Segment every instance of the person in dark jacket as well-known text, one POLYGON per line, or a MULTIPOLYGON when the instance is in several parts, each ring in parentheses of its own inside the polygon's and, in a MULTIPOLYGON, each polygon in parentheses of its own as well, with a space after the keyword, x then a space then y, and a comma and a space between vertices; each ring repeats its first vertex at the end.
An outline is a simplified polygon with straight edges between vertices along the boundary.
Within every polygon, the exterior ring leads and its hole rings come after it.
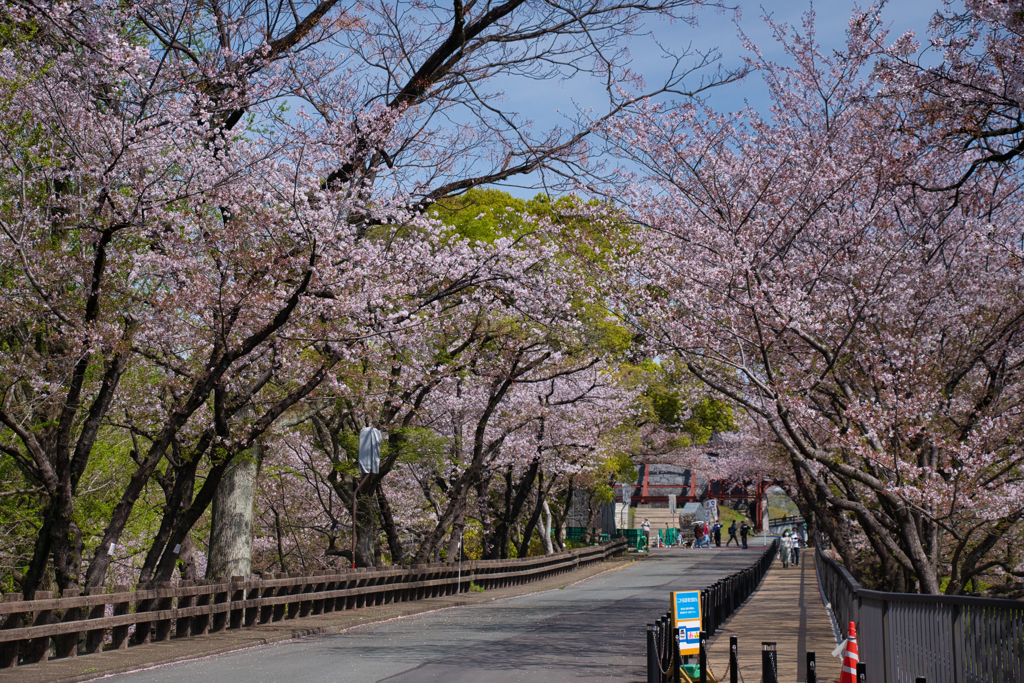
POLYGON ((712 528, 712 532, 714 539, 716 547, 721 547, 721 531, 722 525, 716 522, 712 528))
POLYGON ((740 528, 740 534, 742 542, 742 549, 748 549, 747 541, 747 537, 751 529, 744 520, 740 528))
POLYGON ((739 547, 740 543, 737 537, 737 524, 734 519, 731 525, 728 529, 729 537, 726 547, 729 547, 734 541, 739 547))

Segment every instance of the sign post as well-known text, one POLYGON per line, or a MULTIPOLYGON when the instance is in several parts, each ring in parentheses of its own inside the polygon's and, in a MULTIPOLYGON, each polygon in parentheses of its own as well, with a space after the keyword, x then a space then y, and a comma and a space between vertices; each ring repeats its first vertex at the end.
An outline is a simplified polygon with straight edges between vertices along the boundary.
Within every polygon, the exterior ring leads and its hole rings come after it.
POLYGON ((671 593, 673 627, 679 629, 679 654, 683 656, 698 655, 700 650, 700 634, 702 630, 702 619, 700 595, 700 591, 677 591, 671 593))

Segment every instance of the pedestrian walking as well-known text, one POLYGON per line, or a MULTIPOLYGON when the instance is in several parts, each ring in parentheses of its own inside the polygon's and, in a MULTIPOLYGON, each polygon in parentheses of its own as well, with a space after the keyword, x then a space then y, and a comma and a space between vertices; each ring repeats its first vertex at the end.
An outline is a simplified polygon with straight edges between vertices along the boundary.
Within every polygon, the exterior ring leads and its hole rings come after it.
POLYGON ((792 537, 789 529, 786 529, 783 534, 780 546, 780 552, 783 568, 788 568, 791 558, 793 543, 792 537))
POLYGON ((747 538, 751 528, 745 521, 741 524, 740 531, 739 529, 742 542, 742 549, 748 549, 747 538))
POLYGON ((716 522, 712 529, 712 532, 714 539, 716 547, 721 547, 721 530, 722 526, 720 523, 716 522))
POLYGON ((737 524, 734 519, 732 523, 728 529, 729 539, 727 542, 726 547, 729 547, 735 541, 738 547, 740 545, 739 541, 737 537, 737 524))
POLYGON ((702 524, 702 536, 704 544, 706 548, 710 549, 710 530, 708 525, 706 521, 702 524))
POLYGON ((694 548, 701 548, 701 540, 702 526, 700 522, 695 522, 693 526, 694 542, 694 548))
POLYGON ((792 553, 791 551, 792 563, 795 566, 799 566, 799 553, 801 545, 801 540, 800 535, 797 531, 792 534, 792 553))
POLYGON ((650 548, 650 524, 649 519, 645 517, 641 525, 642 534, 645 538, 648 551, 650 548))

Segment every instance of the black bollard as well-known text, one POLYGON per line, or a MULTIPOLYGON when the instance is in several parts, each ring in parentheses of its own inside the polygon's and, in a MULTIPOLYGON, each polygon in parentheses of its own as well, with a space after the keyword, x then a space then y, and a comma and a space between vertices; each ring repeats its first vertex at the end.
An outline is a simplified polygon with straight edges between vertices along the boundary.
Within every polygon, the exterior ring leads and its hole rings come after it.
POLYGON ((920 676, 915 678, 915 683, 927 683, 926 677, 920 676))
POLYGON ((663 644, 658 653, 664 665, 669 659, 669 655, 672 654, 672 650, 669 646, 669 626, 665 620, 665 615, 657 621, 657 632, 663 637, 658 641, 663 644))
POLYGON ((706 641, 707 633, 702 631, 699 635, 699 683, 707 683, 707 668, 706 645, 706 641))
POLYGON ((762 683, 779 683, 777 675, 777 654, 775 642, 762 642, 762 683))
POLYGON ((858 662, 856 672, 857 670, 857 683, 866 683, 867 679, 866 672, 866 664, 863 662, 858 662))
POLYGON ((729 659, 730 683, 738 683, 738 641, 736 636, 730 636, 730 652, 729 659))
POLYGON ((666 614, 663 619, 663 632, 665 635, 665 654, 666 670, 673 660, 675 648, 673 646, 675 631, 670 614, 666 614))
POLYGON ((806 654, 806 683, 817 683, 816 664, 814 651, 808 651, 806 654))
POLYGON ((660 669, 659 664, 659 655, 657 651, 656 640, 656 628, 655 624, 647 624, 647 683, 661 683, 660 669))
POLYGON ((670 680, 674 683, 681 683, 680 642, 681 644, 680 629, 676 628, 673 629, 674 635, 673 642, 674 642, 672 662, 672 673, 670 680))

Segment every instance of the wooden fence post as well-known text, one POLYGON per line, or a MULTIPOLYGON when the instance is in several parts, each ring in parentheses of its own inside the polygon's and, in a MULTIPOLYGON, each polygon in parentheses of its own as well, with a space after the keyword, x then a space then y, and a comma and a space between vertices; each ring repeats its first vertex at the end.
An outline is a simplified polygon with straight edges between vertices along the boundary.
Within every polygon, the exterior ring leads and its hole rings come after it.
MULTIPOLYGON (((12 641, 4 643, 0 643, 0 668, 10 668, 18 665, 19 661, 20 645, 20 641, 12 641)), ((20 628, 23 626, 26 614, 23 612, 16 612, 8 614, 1 630, 6 630, 20 628)), ((16 602, 22 602, 22 596, 19 594, 7 594, 3 596, 3 602, 8 604, 16 602)))
MULTIPOLYGON (((231 587, 230 594, 230 602, 235 603, 242 602, 245 598, 244 582, 246 580, 241 576, 232 576, 230 580, 231 587)), ((230 610, 229 628, 234 629, 238 629, 242 627, 244 616, 244 608, 236 608, 230 610)))
MULTIPOLYGON (((204 579, 197 579, 196 583, 198 590, 196 600, 196 607, 205 607, 211 604, 212 590, 210 580, 204 579)), ((204 635, 208 633, 211 621, 209 613, 196 615, 192 620, 191 629, 191 636, 204 635)))
MULTIPOLYGON (((129 625, 116 626, 111 629, 112 641, 112 648, 116 650, 124 650, 128 648, 129 625)), ((113 616, 121 616, 129 614, 131 604, 129 600, 124 600, 113 603, 113 616)), ((129 593, 129 586, 120 584, 114 586, 114 594, 129 593)))
MULTIPOLYGON (((74 632, 54 637, 55 643, 55 657, 59 658, 72 657, 77 655, 79 636, 79 632, 74 632)), ((69 607, 64 609, 61 615, 61 623, 70 623, 80 620, 81 608, 77 607, 69 607)), ((79 596, 80 590, 76 588, 68 588, 63 591, 62 598, 73 598, 79 596)))
MULTIPOLYGON (((175 585, 171 582, 160 582, 157 586, 160 595, 155 602, 156 611, 167 611, 172 609, 175 595, 175 585)), ((155 626, 154 641, 159 642, 169 639, 172 627, 171 618, 161 618, 156 621, 155 626)))
MULTIPOLYGON (((298 616, 301 605, 301 601, 297 600, 292 600, 287 603, 287 618, 292 619, 298 616)), ((291 598, 301 594, 303 586, 301 582, 297 581, 289 589, 288 594, 291 598)), ((289 572, 289 579, 298 579, 302 576, 300 572, 289 572)))
MULTIPOLYGON (((95 654, 102 651, 105 632, 105 628, 87 630, 85 644, 85 654, 95 654)), ((103 619, 105 615, 106 602, 93 605, 89 610, 88 620, 96 620, 103 619)), ((105 594, 105 590, 101 585, 87 588, 87 595, 92 596, 101 596, 105 594)))
MULTIPOLYGON (((178 585, 182 593, 178 596, 176 605, 179 610, 192 607, 195 603, 195 596, 191 594, 191 590, 195 585, 194 580, 184 580, 178 585)), ((181 638, 189 636, 191 632, 192 617, 186 616, 179 616, 175 621, 175 638, 181 638)))
MULTIPOLYGON (((270 622, 273 620, 275 611, 275 606, 271 605, 264 605, 259 608, 259 624, 265 624, 270 622)), ((276 589, 271 586, 266 586, 262 589, 260 597, 265 598, 269 598, 274 597, 276 593, 276 589)), ((274 575, 270 574, 268 578, 273 579, 274 575)))
MULTIPOLYGON (((310 615, 312 608, 312 601, 307 599, 299 602, 299 608, 298 617, 303 618, 310 615)), ((304 582, 301 586, 300 594, 307 595, 313 592, 316 584, 311 582, 304 582)))
MULTIPOLYGON (((225 611, 220 611, 212 614, 212 623, 208 632, 216 633, 226 629, 228 622, 229 614, 225 611)), ((230 584, 223 582, 219 582, 215 584, 213 605, 221 605, 228 602, 229 596, 230 584)))
MULTIPOLYGON (((287 603, 279 603, 273 606, 273 621, 275 622, 283 620, 286 616, 288 611, 288 607, 287 603)), ((289 595, 291 590, 290 586, 278 586, 276 589, 276 595, 279 597, 283 597, 289 595)), ((284 579, 288 578, 288 573, 279 573, 274 575, 276 579, 284 579)))
MULTIPOLYGON (((244 611, 244 618, 243 625, 246 627, 254 626, 259 620, 260 612, 260 607, 246 607, 244 611)), ((260 590, 258 586, 253 586, 243 591, 245 601, 260 599, 260 590)))
MULTIPOLYGON (((23 663, 40 663, 49 660, 49 646, 50 638, 46 636, 29 640, 26 650, 23 654, 23 663)), ((42 626, 49 625, 52 614, 52 609, 35 609, 33 615, 32 626, 42 626)), ((36 591, 34 600, 52 600, 52 591, 36 591)))
MULTIPOLYGON (((331 592, 338 589, 338 572, 331 569, 329 579, 325 582, 324 590, 327 592, 331 592)), ((322 601, 323 606, 322 609, 324 614, 332 613, 335 609, 336 600, 332 598, 327 598, 322 601)))

